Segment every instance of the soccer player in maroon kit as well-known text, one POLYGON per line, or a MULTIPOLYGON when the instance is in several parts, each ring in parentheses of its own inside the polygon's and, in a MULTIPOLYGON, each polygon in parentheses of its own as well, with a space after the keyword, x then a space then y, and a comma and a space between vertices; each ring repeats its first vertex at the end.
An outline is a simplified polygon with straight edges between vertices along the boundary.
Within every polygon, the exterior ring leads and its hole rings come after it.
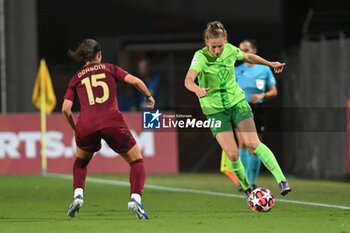
POLYGON ((75 51, 68 50, 68 55, 77 61, 86 63, 71 79, 64 97, 62 111, 74 133, 76 142, 76 158, 73 166, 74 194, 73 203, 69 206, 67 215, 74 218, 78 213, 83 203, 83 194, 87 173, 87 167, 95 152, 101 149, 101 139, 104 139, 113 150, 121 155, 126 162, 130 165, 131 200, 128 204, 128 209, 135 213, 139 219, 149 219, 141 203, 141 198, 146 176, 143 159, 140 150, 128 128, 119 109, 116 94, 116 82, 124 82, 132 85, 145 95, 145 99, 149 108, 153 109, 155 102, 144 82, 115 65, 107 63, 101 63, 101 48, 98 42, 92 39, 85 39, 78 47, 75 51), (81 107, 81 112, 76 124, 71 111, 76 94, 79 98, 81 107))

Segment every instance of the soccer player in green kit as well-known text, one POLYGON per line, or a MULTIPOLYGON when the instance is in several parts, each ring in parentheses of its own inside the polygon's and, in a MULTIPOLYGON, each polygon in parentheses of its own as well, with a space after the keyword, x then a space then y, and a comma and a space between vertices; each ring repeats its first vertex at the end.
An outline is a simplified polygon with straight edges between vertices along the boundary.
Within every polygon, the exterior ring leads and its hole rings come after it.
POLYGON ((211 130, 218 143, 228 156, 230 168, 234 172, 243 188, 247 199, 252 190, 249 182, 245 174, 244 167, 240 159, 237 145, 235 141, 231 122, 233 122, 240 132, 245 145, 253 152, 260 157, 263 163, 274 176, 279 185, 281 195, 285 195, 291 191, 291 187, 286 180, 275 157, 269 148, 260 141, 257 134, 252 112, 251 108, 245 98, 245 94, 237 84, 235 75, 234 66, 236 60, 240 60, 254 64, 261 64, 273 68, 275 73, 279 73, 283 70, 285 63, 275 62, 271 62, 251 53, 244 53, 234 46, 227 42, 227 33, 223 25, 219 21, 214 21, 207 24, 207 27, 204 32, 204 39, 206 47, 196 52, 193 59, 190 67, 185 79, 185 87, 196 94, 198 98, 203 112, 208 119, 221 120, 221 127, 218 128, 212 127, 211 130), (195 82, 196 76, 198 79, 198 86, 195 82))

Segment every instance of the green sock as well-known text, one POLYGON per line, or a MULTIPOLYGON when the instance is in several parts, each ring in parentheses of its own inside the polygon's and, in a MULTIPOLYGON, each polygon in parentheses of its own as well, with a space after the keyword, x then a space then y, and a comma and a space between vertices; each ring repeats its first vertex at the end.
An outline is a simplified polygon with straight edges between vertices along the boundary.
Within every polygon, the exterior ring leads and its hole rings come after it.
POLYGON ((273 175, 278 183, 283 180, 286 180, 275 157, 272 152, 267 146, 262 143, 260 143, 256 149, 255 148, 254 153, 258 155, 265 166, 273 175))
POLYGON ((245 170, 243 165, 240 159, 240 158, 236 161, 234 161, 228 160, 230 168, 234 173, 242 186, 244 190, 250 188, 250 184, 248 179, 247 178, 245 174, 245 170))

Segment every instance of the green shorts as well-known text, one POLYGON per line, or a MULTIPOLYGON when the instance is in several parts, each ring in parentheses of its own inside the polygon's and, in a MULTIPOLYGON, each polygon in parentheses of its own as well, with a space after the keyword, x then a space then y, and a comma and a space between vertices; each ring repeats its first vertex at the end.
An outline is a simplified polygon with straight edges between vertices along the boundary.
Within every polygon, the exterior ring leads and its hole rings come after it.
POLYGON ((246 99, 243 99, 243 100, 239 102, 235 105, 232 107, 221 112, 215 113, 216 114, 206 115, 206 119, 211 119, 216 121, 220 120, 221 122, 221 127, 211 127, 211 130, 214 137, 219 133, 225 131, 233 130, 232 123, 236 126, 243 120, 250 118, 253 118, 253 115, 252 110, 246 99))

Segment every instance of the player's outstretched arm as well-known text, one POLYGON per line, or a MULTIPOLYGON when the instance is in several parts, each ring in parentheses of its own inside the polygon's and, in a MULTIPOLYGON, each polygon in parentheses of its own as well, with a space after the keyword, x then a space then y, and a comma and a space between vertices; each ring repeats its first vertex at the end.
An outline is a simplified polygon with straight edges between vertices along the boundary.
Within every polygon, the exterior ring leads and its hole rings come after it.
POLYGON ((252 53, 244 53, 243 51, 243 61, 248 63, 265 65, 270 67, 273 68, 275 73, 280 73, 282 72, 285 65, 285 63, 276 62, 272 62, 268 61, 261 57, 252 53))
POLYGON ((190 91, 195 93, 198 96, 196 97, 202 98, 208 96, 208 95, 207 91, 211 89, 209 88, 200 88, 197 84, 196 86, 195 80, 197 76, 198 72, 194 70, 189 70, 186 76, 184 83, 185 87, 190 91))
POLYGON ((142 80, 130 74, 129 74, 125 77, 124 81, 127 83, 132 85, 137 89, 143 94, 145 95, 145 99, 148 104, 146 107, 153 109, 155 104, 155 101, 150 92, 142 80))
POLYGON ((74 133, 75 135, 76 126, 75 121, 72 114, 71 110, 73 103, 72 101, 65 99, 62 106, 62 112, 68 122, 74 133))

